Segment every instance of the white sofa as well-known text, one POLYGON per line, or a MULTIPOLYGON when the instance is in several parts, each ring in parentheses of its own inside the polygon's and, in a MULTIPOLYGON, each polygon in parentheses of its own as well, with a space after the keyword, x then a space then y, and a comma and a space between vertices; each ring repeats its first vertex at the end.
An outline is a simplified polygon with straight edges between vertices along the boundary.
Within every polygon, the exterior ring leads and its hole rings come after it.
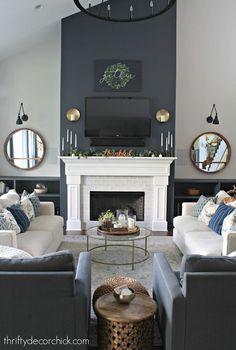
POLYGON ((192 210, 196 203, 194 202, 187 202, 182 204, 182 216, 178 216, 174 218, 173 241, 178 247, 184 255, 188 254, 213 255, 227 255, 232 252, 236 250, 236 233, 230 233, 223 236, 219 235, 213 231, 204 223, 198 220, 198 218, 192 216, 192 210))
POLYGON ((13 231, 6 231, 0 230, 0 245, 10 246, 16 248, 23 250, 27 252, 33 256, 39 256, 48 253, 55 252, 59 246, 62 241, 63 237, 63 227, 64 221, 62 217, 54 215, 54 203, 50 202, 40 202, 40 216, 38 216, 33 220, 31 221, 29 229, 23 233, 17 234, 13 231))

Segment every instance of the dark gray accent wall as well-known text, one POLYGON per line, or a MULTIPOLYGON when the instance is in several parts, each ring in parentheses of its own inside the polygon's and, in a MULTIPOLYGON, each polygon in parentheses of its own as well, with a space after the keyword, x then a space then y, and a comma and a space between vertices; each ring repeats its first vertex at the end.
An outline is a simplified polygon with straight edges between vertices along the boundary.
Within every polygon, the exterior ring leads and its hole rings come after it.
MULTIPOLYGON (((81 13, 63 19, 62 24, 61 78, 61 137, 66 135, 66 129, 69 128, 78 134, 78 148, 85 150, 90 148, 90 140, 84 136, 85 114, 85 96, 117 96, 146 97, 151 99, 152 118, 151 127, 151 137, 146 140, 146 146, 137 149, 158 149, 160 145, 160 133, 170 131, 174 134, 175 128, 175 91, 176 69, 176 5, 171 10, 159 17, 137 23, 115 23, 98 20, 81 13), (142 60, 142 89, 139 93, 125 92, 99 93, 94 91, 94 62, 98 59, 115 59, 142 60), (76 106, 82 114, 79 122, 73 123, 68 122, 66 118, 66 110, 76 106), (155 117, 156 111, 162 108, 169 110, 171 115, 169 122, 164 124, 157 123, 155 117)), ((61 164, 61 214, 66 218, 66 188, 64 170, 65 165, 61 164)), ((173 198, 173 167, 172 167, 169 192, 170 200, 169 216, 171 215, 173 198)))

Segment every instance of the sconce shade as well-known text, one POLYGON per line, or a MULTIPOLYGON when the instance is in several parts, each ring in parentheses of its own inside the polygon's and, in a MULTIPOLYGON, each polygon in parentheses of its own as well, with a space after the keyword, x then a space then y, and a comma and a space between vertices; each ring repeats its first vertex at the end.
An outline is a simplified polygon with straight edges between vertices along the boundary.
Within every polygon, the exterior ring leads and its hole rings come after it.
POLYGON ((16 123, 18 125, 24 124, 23 123, 20 117, 20 114, 18 114, 18 117, 16 123))
POLYGON ((213 119, 211 115, 207 117, 207 121, 208 123, 212 123, 213 121, 213 119))
POLYGON ((216 113, 215 117, 212 123, 216 125, 220 124, 219 123, 219 121, 217 113, 216 113))

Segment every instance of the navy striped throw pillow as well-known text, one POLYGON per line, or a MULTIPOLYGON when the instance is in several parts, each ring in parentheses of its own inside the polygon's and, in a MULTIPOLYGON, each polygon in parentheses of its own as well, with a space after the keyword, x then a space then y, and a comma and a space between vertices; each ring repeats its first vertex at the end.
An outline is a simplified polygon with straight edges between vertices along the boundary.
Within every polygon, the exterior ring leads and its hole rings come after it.
POLYGON ((28 227, 30 226, 30 222, 28 218, 22 209, 20 208, 16 205, 13 205, 7 209, 11 212, 15 219, 17 223, 20 228, 21 232, 23 232, 27 231, 28 227))
POLYGON ((220 235, 221 235, 221 233, 223 222, 226 216, 228 216, 231 212, 235 210, 235 208, 231 207, 226 205, 222 202, 217 209, 215 213, 212 217, 208 225, 211 229, 220 235))

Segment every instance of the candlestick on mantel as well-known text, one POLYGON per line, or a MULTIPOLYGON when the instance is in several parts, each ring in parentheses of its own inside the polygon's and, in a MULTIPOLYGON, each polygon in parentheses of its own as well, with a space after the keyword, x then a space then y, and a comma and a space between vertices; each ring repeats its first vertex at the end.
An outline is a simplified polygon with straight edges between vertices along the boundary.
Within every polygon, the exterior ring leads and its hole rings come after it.
POLYGON ((161 149, 163 146, 163 133, 161 133, 161 149))
POLYGON ((69 129, 67 129, 67 137, 66 140, 68 144, 69 142, 69 129))
POLYGON ((171 148, 173 148, 173 134, 171 134, 171 148))
POLYGON ((77 148, 77 134, 75 134, 75 148, 77 148))
POLYGON ((72 140, 73 134, 72 136, 72 131, 70 131, 70 144, 72 147, 72 140))
POLYGON ((64 146, 64 137, 62 137, 62 151, 63 153, 65 149, 64 146))
POLYGON ((170 137, 171 134, 169 130, 168 133, 168 145, 170 145, 170 140, 171 142, 170 138, 171 140, 171 135, 170 137))
POLYGON ((168 150, 168 135, 166 138, 166 154, 168 150))

